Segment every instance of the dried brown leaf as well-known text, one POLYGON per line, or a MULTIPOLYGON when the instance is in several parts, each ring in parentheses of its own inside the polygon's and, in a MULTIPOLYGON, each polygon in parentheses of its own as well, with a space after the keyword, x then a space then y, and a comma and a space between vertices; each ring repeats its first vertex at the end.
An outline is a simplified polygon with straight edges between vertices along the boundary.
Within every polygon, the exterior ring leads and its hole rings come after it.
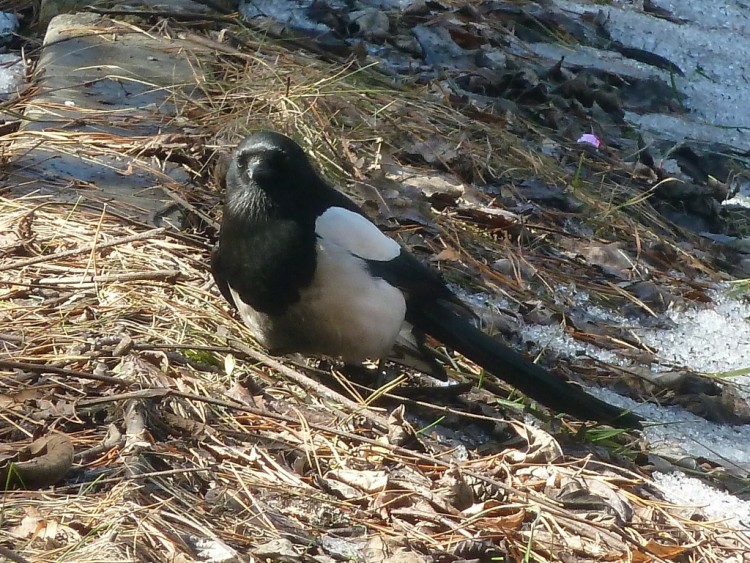
POLYGON ((28 489, 42 488, 61 481, 66 475, 72 466, 74 451, 73 445, 67 436, 60 434, 52 434, 36 440, 26 447, 20 450, 17 457, 7 458, 0 468, 0 482, 11 488, 19 487, 28 489))
POLYGON ((327 473, 326 477, 337 480, 367 493, 372 494, 380 492, 384 490, 388 483, 388 474, 384 471, 341 469, 336 469, 327 473))
POLYGON ((527 448, 523 451, 519 449, 506 450, 505 455, 509 462, 514 463, 553 463, 561 458, 563 454, 560 444, 548 433, 541 429, 513 421, 509 421, 521 438, 525 440, 527 444, 527 448))

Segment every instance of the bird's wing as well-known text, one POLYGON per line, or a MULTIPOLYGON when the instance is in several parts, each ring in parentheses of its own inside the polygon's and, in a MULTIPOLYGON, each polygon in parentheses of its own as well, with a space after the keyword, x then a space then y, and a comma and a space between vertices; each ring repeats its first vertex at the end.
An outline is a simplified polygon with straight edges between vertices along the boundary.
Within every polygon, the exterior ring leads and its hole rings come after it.
POLYGON ((375 225, 363 215, 346 208, 335 206, 331 206, 316 218, 315 231, 318 237, 326 242, 345 248, 351 253, 365 260, 370 260, 386 262, 398 257, 401 252, 401 247, 397 242, 387 236, 375 225))
MULTIPOLYGON (((346 248, 351 254, 361 259, 372 276, 383 280, 402 291, 407 304, 407 319, 411 302, 416 299, 454 298, 436 273, 411 255, 394 240, 387 236, 358 210, 333 206, 320 215, 316 222, 316 233, 324 244, 331 244, 346 248)), ((446 373, 437 360, 438 354, 425 345, 423 333, 408 323, 404 324, 390 356, 391 360, 407 367, 421 371, 442 380, 447 379, 446 373)))
POLYGON ((404 249, 394 240, 386 235, 360 212, 356 212, 342 207, 330 207, 316 220, 316 233, 321 239, 343 247, 365 261, 372 275, 383 279, 405 292, 407 302, 440 299, 457 302, 456 297, 446 286, 438 274, 404 249))
POLYGON ((227 275, 222 260, 223 250, 221 247, 221 242, 218 240, 211 252, 211 270, 215 281, 222 295, 232 306, 236 308, 236 304, 233 298, 228 284, 227 275))

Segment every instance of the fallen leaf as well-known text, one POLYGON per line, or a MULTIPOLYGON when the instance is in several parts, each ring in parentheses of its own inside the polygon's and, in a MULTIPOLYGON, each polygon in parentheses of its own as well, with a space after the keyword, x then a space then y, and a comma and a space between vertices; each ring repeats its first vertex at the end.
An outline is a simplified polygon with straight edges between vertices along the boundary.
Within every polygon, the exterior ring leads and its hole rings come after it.
POLYGON ((335 479, 370 494, 380 492, 385 489, 388 482, 388 474, 384 471, 364 470, 338 469, 327 472, 326 477, 335 479))
POLYGON ((431 257, 431 260, 436 261, 448 261, 457 262, 461 260, 461 256, 459 252, 451 248, 445 248, 437 254, 431 257))
POLYGON ((22 404, 28 401, 35 400, 39 398, 41 394, 39 390, 28 388, 30 389, 23 389, 15 393, 7 394, 0 394, 0 408, 8 408, 13 406, 22 404))
POLYGON ((74 529, 60 523, 54 519, 44 517, 36 510, 28 510, 26 514, 18 525, 10 528, 8 533, 12 536, 21 539, 30 539, 55 540, 56 543, 66 545, 77 543, 81 541, 81 534, 74 529))
POLYGON ((72 465, 74 449, 72 444, 67 436, 59 434, 53 434, 36 440, 18 452, 18 456, 9 457, 0 468, 0 482, 12 488, 19 488, 28 489, 43 488, 60 481, 65 477, 72 465))
POLYGON ((226 375, 231 376, 233 373, 236 366, 236 360, 232 354, 226 354, 224 361, 224 367, 226 375))
POLYGON ((299 560, 304 550, 299 546, 295 546, 290 540, 283 538, 279 538, 257 546, 251 551, 254 555, 262 560, 270 559, 275 560, 290 558, 292 560, 299 560))
POLYGON ((643 547, 651 553, 659 557, 667 559, 672 559, 693 548, 693 545, 685 545, 681 546, 673 545, 668 545, 660 544, 652 539, 647 542, 647 544, 643 547))
POLYGON ((463 473, 458 467, 453 467, 444 472, 438 482, 440 488, 435 491, 436 495, 442 496, 446 503, 454 507, 459 510, 463 510, 471 506, 474 502, 474 490, 464 477, 463 473))
POLYGON ((548 433, 538 428, 533 427, 513 421, 509 421, 521 438, 527 442, 528 446, 525 451, 515 448, 508 450, 505 454, 506 459, 512 463, 552 463, 558 460, 562 457, 562 449, 558 442, 548 433))
POLYGON ((401 405, 393 410, 389 416, 387 421, 388 425, 388 442, 393 445, 417 450, 418 451, 426 451, 424 445, 420 442, 416 432, 411 424, 405 420, 405 406, 401 405))
POLYGON ((588 479, 581 477, 562 477, 559 492, 549 495, 561 502, 566 509, 587 514, 605 513, 615 516, 620 525, 631 522, 633 515, 633 507, 617 490, 605 482, 595 479, 588 479))

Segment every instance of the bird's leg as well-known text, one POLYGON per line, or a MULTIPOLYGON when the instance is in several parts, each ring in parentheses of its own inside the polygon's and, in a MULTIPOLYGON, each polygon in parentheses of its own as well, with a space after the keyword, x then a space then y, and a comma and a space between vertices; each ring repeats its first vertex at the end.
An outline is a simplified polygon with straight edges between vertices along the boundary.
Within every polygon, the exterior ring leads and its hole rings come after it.
MULTIPOLYGON (((468 383, 445 384, 440 384, 436 385, 428 383, 413 385, 401 386, 393 390, 393 394, 408 398, 417 399, 432 399, 440 397, 448 397, 452 398, 468 391, 473 387, 473 383, 467 382, 468 383)), ((385 385, 389 381, 406 372, 402 369, 398 369, 398 375, 392 376, 393 370, 388 368, 394 365, 386 359, 380 359, 378 363, 378 370, 379 376, 378 380, 379 386, 385 385)), ((445 380, 434 377, 432 373, 421 374, 418 370, 417 375, 421 381, 428 381, 445 380)), ((411 373, 407 372, 413 380, 414 372, 411 373)), ((442 371, 442 375, 447 378, 446 374, 442 371)), ((398 362, 395 365, 399 366, 398 362)))

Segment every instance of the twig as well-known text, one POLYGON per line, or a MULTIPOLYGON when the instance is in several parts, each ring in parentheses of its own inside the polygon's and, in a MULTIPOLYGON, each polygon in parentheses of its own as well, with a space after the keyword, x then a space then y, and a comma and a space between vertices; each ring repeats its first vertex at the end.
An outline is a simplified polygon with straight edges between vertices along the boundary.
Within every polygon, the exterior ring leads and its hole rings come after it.
POLYGON ((473 535, 462 527, 462 525, 457 524, 446 515, 408 508, 396 508, 389 513, 393 516, 397 516, 403 518, 408 518, 420 522, 427 521, 442 525, 448 528, 454 533, 456 533, 468 539, 472 539, 473 535))
POLYGON ((191 344, 170 344, 150 343, 146 342, 142 343, 134 342, 132 347, 137 350, 186 350, 207 351, 225 353, 229 353, 233 351, 232 347, 226 346, 205 345, 191 344))
POLYGON ((171 393, 173 389, 165 387, 163 388, 156 387, 154 388, 147 388, 136 391, 98 397, 90 399, 83 399, 76 402, 77 407, 86 407, 95 405, 105 403, 123 400, 140 399, 148 399, 158 397, 163 397, 171 393))
POLYGON ((119 475, 116 477, 97 479, 91 481, 59 486, 55 487, 57 491, 81 489, 89 486, 113 483, 120 483, 124 481, 130 481, 154 478, 195 473, 215 471, 221 467, 218 463, 206 467, 192 468, 180 468, 176 469, 135 474, 119 475))
POLYGON ((85 286, 96 283, 124 282, 128 281, 163 280, 174 282, 179 276, 181 272, 178 270, 157 270, 148 272, 129 272, 118 274, 109 274, 78 276, 72 276, 56 278, 54 277, 40 279, 38 283, 46 285, 73 285, 80 284, 85 286))
POLYGON ((125 437, 120 437, 120 438, 112 442, 105 441, 104 443, 94 446, 83 451, 79 452, 74 455, 74 463, 82 465, 108 451, 122 447, 125 443, 125 437))
POLYGON ((178 21, 210 21, 228 23, 237 23, 237 18, 232 16, 222 15, 206 14, 191 12, 182 12, 170 10, 138 10, 116 9, 105 9, 92 6, 87 6, 85 10, 99 15, 116 16, 155 17, 172 18, 178 21))
POLYGON ((19 555, 15 552, 1 545, 0 546, 0 557, 3 557, 15 563, 30 563, 29 560, 19 555))
POLYGON ((35 264, 69 257, 84 253, 111 247, 132 242, 151 238, 165 232, 166 228, 156 228, 148 231, 114 239, 106 242, 101 242, 84 246, 79 248, 48 255, 38 256, 18 261, 8 264, 0 265, 0 271, 15 270, 31 265, 35 264))
POLYGON ((24 342, 24 337, 16 335, 2 332, 0 335, 0 340, 8 342, 16 343, 20 344, 24 342))
POLYGON ((190 31, 186 31, 183 38, 186 41, 197 44, 203 47, 207 47, 215 50, 223 54, 234 56, 247 60, 251 60, 254 56, 231 46, 217 41, 211 38, 190 31))
POLYGON ((114 377, 83 372, 42 364, 37 364, 0 359, 0 368, 11 369, 16 369, 38 373, 52 373, 66 376, 103 382, 113 384, 122 387, 128 388, 135 383, 133 382, 114 377))

